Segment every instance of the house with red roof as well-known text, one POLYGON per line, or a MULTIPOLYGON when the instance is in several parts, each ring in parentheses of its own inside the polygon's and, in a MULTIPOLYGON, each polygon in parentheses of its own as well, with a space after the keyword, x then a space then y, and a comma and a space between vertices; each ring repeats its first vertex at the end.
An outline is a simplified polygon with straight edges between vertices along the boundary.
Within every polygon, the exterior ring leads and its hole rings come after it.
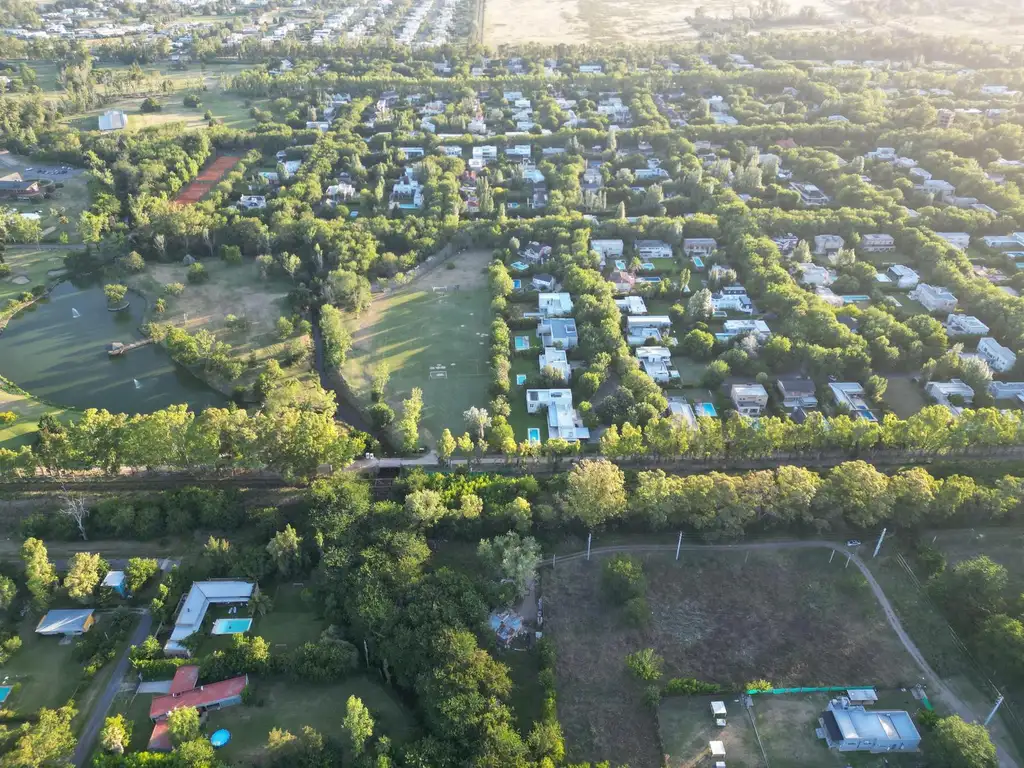
POLYGON ((201 713, 220 709, 241 703, 243 693, 248 683, 247 675, 205 685, 198 685, 200 667, 193 665, 186 665, 178 668, 171 683, 168 694, 154 697, 150 709, 150 717, 155 723, 148 747, 149 751, 170 751, 172 746, 167 726, 167 718, 170 712, 181 707, 193 707, 201 713))

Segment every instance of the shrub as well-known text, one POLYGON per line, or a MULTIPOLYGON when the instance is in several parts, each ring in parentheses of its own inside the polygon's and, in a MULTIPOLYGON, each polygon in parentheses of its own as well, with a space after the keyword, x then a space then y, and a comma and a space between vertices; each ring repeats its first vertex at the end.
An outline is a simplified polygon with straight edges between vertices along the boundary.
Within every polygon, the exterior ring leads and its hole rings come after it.
POLYGON ((209 279, 209 275, 204 266, 198 262, 194 262, 188 269, 187 274, 187 278, 190 283, 197 284, 204 283, 209 279))
POLYGON ((602 580, 605 590, 616 603, 625 603, 635 597, 642 597, 646 591, 646 581, 643 571, 642 563, 633 556, 622 554, 612 558, 605 563, 602 574, 602 580))
POLYGON ((655 681, 661 677, 664 660, 650 648, 646 648, 626 656, 626 664, 636 677, 644 681, 651 682, 655 681))
POLYGON ((170 283, 163 286, 163 291, 165 295, 172 296, 179 296, 183 293, 185 286, 179 282, 170 283))
POLYGON ((640 596, 636 596, 626 601, 624 608, 624 614, 628 623, 632 626, 639 629, 645 629, 650 626, 652 613, 646 597, 640 596))
POLYGON ((755 691, 760 692, 765 692, 773 689, 772 683, 764 679, 755 679, 745 684, 744 691, 749 692, 755 691))
POLYGON ((10 265, 6 264, 0 264, 0 278, 8 277, 12 273, 12 269, 10 265))
POLYGON ((723 690, 720 685, 699 680, 692 678, 672 678, 665 685, 663 691, 663 695, 705 695, 721 693, 723 690))
POLYGON ((162 111, 162 104, 152 97, 147 97, 140 106, 140 113, 153 113, 162 111))

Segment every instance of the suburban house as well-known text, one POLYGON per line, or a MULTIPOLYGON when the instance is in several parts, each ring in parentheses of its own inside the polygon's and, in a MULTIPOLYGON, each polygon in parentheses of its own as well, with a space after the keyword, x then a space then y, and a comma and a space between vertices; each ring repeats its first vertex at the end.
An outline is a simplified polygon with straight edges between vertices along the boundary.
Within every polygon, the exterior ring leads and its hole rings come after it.
POLYGON ((669 244, 659 240, 637 240, 635 246, 638 256, 644 259, 659 258, 672 258, 672 248, 669 244))
POLYGON ((726 312, 730 311, 747 314, 753 314, 754 310, 754 305, 745 292, 733 292, 723 289, 724 290, 712 296, 712 306, 714 312, 726 312))
POLYGON ((626 341, 631 346, 642 346, 647 340, 662 341, 662 334, 671 331, 671 319, 666 315, 646 315, 648 316, 626 317, 626 341))
POLYGON ((749 333, 756 337, 759 342, 764 343, 770 338, 771 334, 770 328, 763 320, 726 320, 723 324, 723 331, 714 334, 717 340, 725 342, 729 341, 737 336, 749 333))
POLYGON ((118 110, 108 110, 99 116, 98 121, 98 127, 100 131, 108 131, 125 129, 128 124, 128 117, 125 112, 118 110))
POLYGON ((836 382, 828 384, 833 401, 849 413, 852 417, 865 419, 869 421, 877 421, 877 417, 873 413, 871 407, 866 398, 863 386, 857 382, 836 382))
POLYGON ((591 250, 598 253, 601 257, 602 264, 609 258, 613 259, 622 257, 624 252, 624 242, 620 239, 595 239, 591 241, 591 250))
POLYGON ((1016 399, 1024 403, 1024 382, 1008 382, 994 381, 989 384, 989 392, 993 398, 997 400, 1016 399))
POLYGON ((730 389, 730 398, 739 413, 746 416, 756 417, 762 414, 767 405, 768 399, 768 394, 762 384, 733 384, 730 389))
POLYGON ((814 236, 814 241, 813 254, 817 256, 833 256, 841 249, 845 246, 845 241, 841 236, 832 234, 823 234, 814 236))
POLYGON ((984 323, 974 316, 957 314, 949 314, 946 321, 945 326, 948 334, 952 336, 957 335, 982 336, 989 333, 989 327, 984 323))
POLYGON ((896 264, 890 266, 885 273, 896 287, 903 290, 909 290, 915 288, 919 282, 919 276, 916 271, 904 265, 896 264))
POLYGON ((924 192, 943 202, 950 202, 956 194, 955 186, 949 182, 941 179, 928 179, 923 181, 919 187, 920 191, 924 192))
POLYGON ((641 346, 636 349, 636 356, 640 361, 642 369, 657 383, 667 383, 674 379, 679 379, 679 373, 671 364, 671 352, 667 347, 653 346, 641 346))
POLYGON ((629 315, 646 315, 648 310, 644 301, 643 297, 637 296, 626 296, 626 297, 615 299, 615 303, 622 313, 629 315))
POLYGON ((717 241, 713 238, 684 238, 683 248, 685 256, 697 256, 706 257, 711 255, 717 249, 717 241))
POLYGON ((497 159, 497 147, 493 145, 482 145, 472 147, 472 158, 486 163, 497 159))
POLYGON ((555 287, 556 283, 554 276, 546 273, 539 273, 541 274, 534 275, 531 280, 531 285, 535 290, 542 291, 550 291, 555 287))
POLYGON ((803 204, 809 207, 818 207, 826 205, 830 202, 829 197, 822 192, 816 185, 810 183, 800 182, 791 182, 789 186, 793 191, 797 192, 803 204))
POLYGON ((540 313, 546 317, 552 317, 567 316, 572 313, 573 303, 569 293, 561 292, 556 293, 540 293, 538 296, 538 308, 540 313))
POLYGON ((800 240, 795 234, 790 233, 785 235, 771 238, 779 250, 780 254, 784 256, 792 254, 800 240))
POLYGON ((616 270, 610 275, 609 279, 615 292, 622 294, 628 293, 633 290, 636 281, 635 276, 628 272, 623 270, 616 270))
POLYGON ((895 250, 895 242, 893 236, 886 234, 865 234, 861 236, 860 247, 861 250, 868 253, 876 253, 891 252, 895 250))
POLYGON ((545 368, 550 368, 557 372, 564 381, 568 382, 571 377, 571 369, 567 359, 565 350, 553 347, 545 347, 542 353, 539 357, 539 369, 543 372, 545 368))
POLYGON ((224 579, 194 582, 180 606, 171 635, 164 647, 165 653, 170 656, 189 656, 191 652, 180 642, 199 630, 210 605, 244 605, 251 599, 257 588, 253 582, 224 579))
POLYGON ((966 250, 970 244, 970 234, 963 232, 935 232, 934 234, 944 240, 953 247, 959 250, 966 250))
POLYGON ((1012 369, 1016 362, 1016 354, 1010 349, 1000 344, 993 337, 984 337, 979 342, 977 348, 977 355, 987 363, 992 370, 1001 373, 1005 373, 1012 369))
POLYGON ((999 235, 994 235, 984 236, 982 239, 985 245, 993 249, 1006 250, 1018 250, 1024 247, 1024 232, 1015 232, 1005 236, 999 235))
POLYGON ((908 295, 910 299, 918 301, 930 312, 951 312, 957 307, 957 298, 946 288, 939 286, 934 286, 924 283, 919 283, 908 295))
POLYGON ((816 408, 818 404, 814 384, 812 380, 805 378, 779 378, 776 383, 776 387, 783 400, 783 406, 788 410, 799 408, 816 408))
POLYGON ((505 155, 511 158, 528 159, 532 156, 532 146, 528 144, 516 145, 505 148, 505 155))
POLYGON ((950 405, 950 398, 956 396, 962 398, 965 404, 969 405, 973 402, 974 390, 962 380, 954 378, 947 382, 928 382, 925 386, 925 392, 934 399, 937 403, 948 406, 950 405))
POLYGON ((574 318, 549 318, 540 322, 537 329, 537 335, 544 347, 556 347, 567 350, 575 348, 578 343, 578 332, 574 318))
POLYGON ((589 438, 590 434, 589 429, 582 425, 582 420, 574 408, 572 401, 572 391, 568 389, 528 389, 526 395, 528 413, 535 414, 543 410, 547 411, 548 439, 562 439, 573 442, 589 438))
POLYGON ((819 720, 820 731, 829 748, 844 752, 861 752, 880 753, 917 751, 922 738, 907 711, 889 710, 868 710, 861 706, 853 704, 844 696, 831 701, 819 720))
POLYGON ((45 193, 39 180, 24 180, 20 173, 14 172, 0 178, 0 199, 33 200, 44 196, 45 193))
POLYGON ((813 286, 829 286, 835 279, 835 274, 829 269, 823 266, 810 263, 799 265, 800 275, 800 280, 803 284, 813 286))
POLYGON ((265 196, 251 195, 241 195, 238 202, 238 208, 243 209, 250 210, 265 209, 267 204, 265 196))
POLYGON ((243 693, 248 684, 248 676, 244 675, 229 679, 196 687, 199 679, 199 666, 186 665, 177 668, 167 695, 154 697, 151 703, 149 714, 151 720, 155 723, 150 739, 148 749, 152 751, 171 751, 172 744, 167 724, 167 718, 171 711, 184 707, 195 708, 201 713, 218 710, 241 703, 243 693))
POLYGON ((399 209, 408 210, 420 209, 424 206, 423 188, 416 179, 407 174, 401 177, 393 186, 389 201, 389 210, 399 209))
POLYGON ((686 425, 692 429, 697 427, 697 418, 692 406, 682 398, 675 397, 669 399, 668 404, 669 414, 673 417, 679 417, 686 425))
POLYGON ((89 631, 96 621, 93 608, 78 608, 74 609, 57 609, 51 610, 41 618, 34 632, 46 636, 60 635, 69 636, 77 636, 89 631))
POLYGON ((349 182, 339 181, 338 184, 328 186, 326 190, 325 194, 328 199, 334 201, 339 200, 349 200, 356 196, 356 188, 349 182))

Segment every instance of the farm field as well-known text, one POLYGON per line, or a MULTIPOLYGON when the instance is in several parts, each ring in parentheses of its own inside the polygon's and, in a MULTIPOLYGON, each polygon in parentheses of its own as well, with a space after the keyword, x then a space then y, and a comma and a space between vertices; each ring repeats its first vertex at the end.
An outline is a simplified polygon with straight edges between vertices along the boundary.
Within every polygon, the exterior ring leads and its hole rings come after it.
MULTIPOLYGON (((202 261, 210 277, 205 283, 193 284, 186 280, 187 267, 180 264, 148 264, 145 272, 129 279, 129 286, 148 296, 151 305, 162 293, 164 285, 177 282, 186 285, 183 293, 176 297, 166 297, 167 311, 163 316, 150 318, 184 328, 193 334, 202 329, 209 331, 220 341, 232 345, 232 357, 248 364, 251 355, 255 357, 256 367, 245 372, 232 386, 245 386, 257 375, 264 361, 282 356, 287 346, 297 339, 308 345, 308 337, 293 336, 285 340, 280 339, 274 326, 280 316, 291 315, 284 302, 291 283, 273 278, 261 279, 258 265, 250 259, 235 267, 215 257, 202 261), (228 328, 225 319, 228 314, 248 318, 248 328, 241 330, 228 328)), ((310 354, 305 361, 291 366, 282 366, 286 378, 294 378, 304 383, 311 383, 317 378, 313 372, 310 354)))
POLYGON ((464 432, 463 412, 471 406, 485 407, 489 401, 490 297, 485 274, 490 255, 483 250, 465 252, 451 259, 454 269, 438 267, 418 277, 409 285, 375 299, 353 328, 353 345, 343 369, 344 378, 361 404, 369 406, 372 372, 376 366, 386 365, 391 373, 386 395, 387 402, 398 412, 402 402, 415 386, 422 389, 424 404, 420 438, 432 446, 446 427, 456 434, 464 432), (433 288, 447 286, 447 293, 436 293, 433 288))
POLYGON ((559 713, 572 759, 608 759, 615 763, 657 765, 656 721, 643 699, 643 688, 632 678, 623 661, 628 653, 650 646, 665 658, 665 677, 694 677, 737 690, 751 679, 765 678, 777 686, 838 684, 894 687, 918 681, 918 670, 888 625, 865 580, 856 570, 846 570, 839 559, 830 565, 825 551, 717 553, 687 552, 678 563, 669 556, 651 556, 644 559, 652 621, 647 631, 626 626, 618 611, 608 605, 601 587, 600 569, 604 559, 568 562, 545 574, 543 587, 547 625, 559 650, 557 672, 559 713))

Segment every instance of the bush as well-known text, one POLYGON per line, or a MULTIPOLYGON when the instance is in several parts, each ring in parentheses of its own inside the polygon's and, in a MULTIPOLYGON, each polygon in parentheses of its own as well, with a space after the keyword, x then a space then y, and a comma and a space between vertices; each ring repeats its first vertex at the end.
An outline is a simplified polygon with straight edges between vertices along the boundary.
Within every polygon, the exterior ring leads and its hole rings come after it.
POLYGON ((640 629, 645 629, 650 626, 652 614, 647 598, 642 596, 637 596, 626 601, 624 608, 624 614, 629 624, 634 627, 640 629))
POLYGON ((672 678, 665 685, 663 691, 663 695, 706 695, 715 694, 723 692, 722 686, 712 683, 701 681, 694 678, 672 678))
POLYGON ((625 603, 635 597, 643 597, 646 592, 646 581, 643 571, 642 563, 633 556, 622 554, 612 558, 605 563, 602 574, 602 582, 605 590, 616 603, 625 603))
POLYGON ((195 262, 188 268, 187 275, 188 281, 193 284, 198 284, 206 282, 209 278, 209 275, 204 266, 200 262, 195 262))
POLYGON ((395 417, 394 411, 390 406, 383 402, 376 402, 369 409, 370 416, 376 429, 380 430, 385 428, 393 422, 395 417))
POLYGON ((179 296, 183 293, 185 286, 179 282, 170 283, 163 286, 163 293, 168 296, 179 296))
POLYGON ((772 690, 773 686, 770 681, 763 679, 755 679, 745 684, 744 689, 745 692, 749 692, 753 691, 760 692, 766 692, 772 690))
POLYGON ((162 105, 154 97, 149 97, 144 100, 140 106, 140 113, 146 114, 147 113, 153 113, 162 111, 162 105))
POLYGON ((12 272, 12 268, 7 264, 0 264, 0 278, 4 278, 9 276, 12 272))
POLYGON ((188 93, 183 99, 183 106, 190 108, 198 108, 202 106, 201 100, 198 94, 194 93, 188 93))

